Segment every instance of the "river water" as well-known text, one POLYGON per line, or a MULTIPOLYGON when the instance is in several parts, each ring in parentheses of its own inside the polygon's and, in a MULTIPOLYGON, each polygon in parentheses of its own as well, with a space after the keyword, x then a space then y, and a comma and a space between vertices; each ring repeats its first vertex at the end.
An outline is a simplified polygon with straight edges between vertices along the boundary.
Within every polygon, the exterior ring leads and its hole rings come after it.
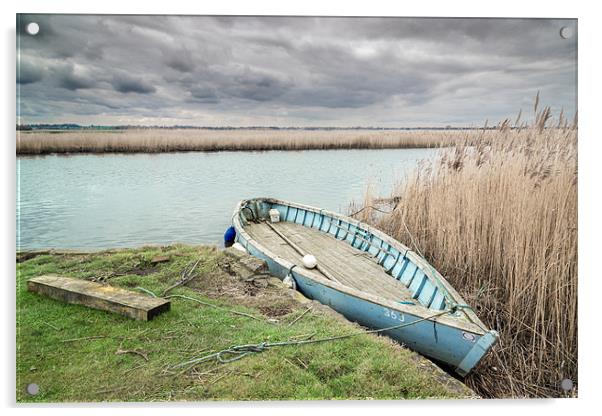
POLYGON ((176 242, 221 244, 224 230, 230 225, 233 210, 238 200, 260 196, 271 196, 345 213, 352 199, 360 200, 369 183, 381 194, 388 194, 395 181, 399 180, 421 160, 435 157, 437 149, 388 149, 384 150, 361 150, 242 152, 78 155, 68 156, 18 157, 17 164, 17 250, 45 248, 92 249, 115 247, 132 247, 148 244, 167 244, 176 242))

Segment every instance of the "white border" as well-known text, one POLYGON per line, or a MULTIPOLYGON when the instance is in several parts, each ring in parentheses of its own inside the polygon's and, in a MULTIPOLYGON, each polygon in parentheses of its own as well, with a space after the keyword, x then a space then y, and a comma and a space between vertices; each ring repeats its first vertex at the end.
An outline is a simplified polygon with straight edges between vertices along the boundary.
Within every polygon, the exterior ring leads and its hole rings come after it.
MULTIPOLYGON (((3 278, 2 321, 3 326, 1 392, 4 406, 13 407, 8 413, 39 410, 49 414, 80 414, 82 410, 69 406, 42 408, 28 407, 14 408, 14 338, 15 160, 14 156, 15 94, 15 16, 16 12, 83 13, 199 14, 247 14, 326 15, 507 17, 567 17, 579 19, 579 214, 579 261, 580 349, 579 400, 484 401, 478 402, 453 401, 435 402, 430 401, 396 402, 335 402, 197 403, 156 408, 151 405, 144 405, 144 412, 150 415, 176 411, 193 414, 213 412, 252 415, 276 414, 297 415, 311 413, 331 413, 336 408, 351 413, 361 414, 376 406, 378 412, 422 411, 453 412, 485 412, 495 415, 519 410, 544 411, 548 414, 575 414, 593 407, 600 396, 600 357, 599 352, 596 295, 602 292, 600 273, 596 270, 599 245, 597 237, 601 234, 600 219, 600 161, 602 138, 599 131, 600 109, 600 60, 599 56, 600 16, 596 11, 595 2, 581 3, 565 1, 527 2, 523 0, 506 0, 499 2, 467 1, 441 1, 397 2, 376 0, 364 1, 344 1, 304 0, 296 3, 272 0, 200 2, 173 0, 166 2, 107 0, 101 2, 22 0, 2 3, 3 43, 2 77, 4 97, 1 114, 3 131, 2 144, 2 251, 3 278)), ((133 414, 137 405, 109 405, 100 407, 85 406, 91 414, 133 414)))

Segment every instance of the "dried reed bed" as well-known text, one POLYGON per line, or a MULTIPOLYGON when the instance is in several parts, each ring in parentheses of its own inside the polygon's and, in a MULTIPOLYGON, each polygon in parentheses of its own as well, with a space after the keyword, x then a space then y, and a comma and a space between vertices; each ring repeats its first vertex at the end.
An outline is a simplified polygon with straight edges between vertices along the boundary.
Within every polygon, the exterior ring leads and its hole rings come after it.
POLYGON ((550 110, 537 111, 537 122, 532 126, 511 130, 508 122, 502 123, 497 131, 484 131, 477 146, 466 146, 465 142, 445 151, 437 162, 421 164, 412 175, 396 185, 390 198, 378 199, 368 190, 363 202, 352 207, 353 212, 365 208, 355 217, 374 225, 423 254, 462 294, 488 326, 499 331, 501 338, 494 350, 467 380, 468 384, 484 397, 539 397, 576 395, 576 389, 568 393, 560 389, 560 381, 567 378, 577 382, 577 130, 562 120, 550 128, 550 110))
POLYGON ((465 132, 457 130, 405 130, 401 131, 383 130, 368 131, 364 130, 256 130, 160 129, 130 129, 113 131, 97 131, 87 130, 58 132, 48 131, 18 131, 16 154, 81 153, 101 153, 106 152, 129 153, 144 153, 198 151, 236 151, 299 150, 415 148, 450 146, 459 138, 465 136, 465 132))

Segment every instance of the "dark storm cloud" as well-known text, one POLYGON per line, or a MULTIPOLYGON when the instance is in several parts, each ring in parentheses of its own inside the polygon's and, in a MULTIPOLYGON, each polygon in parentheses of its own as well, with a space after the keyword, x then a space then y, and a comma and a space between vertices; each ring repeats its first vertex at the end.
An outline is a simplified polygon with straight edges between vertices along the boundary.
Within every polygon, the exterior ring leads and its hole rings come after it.
POLYGON ((30 63, 24 61, 17 70, 17 83, 22 84, 27 84, 34 83, 40 81, 43 77, 44 72, 43 69, 36 66, 34 66, 30 63))
POLYGON ((196 101, 204 103, 210 103, 214 104, 220 101, 215 90, 215 89, 209 86, 191 86, 189 93, 193 101, 196 101))
POLYGON ((59 80, 59 83, 63 88, 74 91, 79 89, 83 89, 92 88, 95 86, 95 82, 93 80, 87 79, 70 74, 67 74, 59 80))
POLYGON ((65 65, 57 66, 54 70, 53 76, 57 79, 59 86, 68 90, 74 91, 82 89, 86 89, 93 88, 97 85, 97 81, 92 76, 75 73, 74 65, 70 64, 65 65))
POLYGON ((185 49, 180 50, 172 51, 164 51, 165 61, 166 65, 171 68, 177 71, 185 73, 192 72, 195 66, 190 52, 185 49))
POLYGON ((290 84, 276 76, 264 72, 251 70, 247 67, 233 72, 227 77, 221 77, 221 81, 223 89, 223 93, 227 96, 256 101, 271 101, 283 95, 291 86, 290 84))
POLYGON ((253 125, 401 125, 480 124, 486 119, 502 119, 530 106, 537 91, 554 110, 575 111, 577 38, 562 39, 558 33, 563 26, 577 27, 574 20, 480 19, 224 17, 69 15, 20 15, 19 30, 20 57, 17 81, 21 86, 21 113, 27 122, 72 121, 99 124, 123 123, 144 124, 253 125), (40 34, 31 37, 23 30, 26 24, 33 21, 40 25, 40 34))
POLYGON ((116 91, 123 93, 128 93, 132 92, 134 93, 147 94, 153 93, 157 90, 154 86, 147 82, 129 75, 117 75, 113 81, 112 85, 116 91))

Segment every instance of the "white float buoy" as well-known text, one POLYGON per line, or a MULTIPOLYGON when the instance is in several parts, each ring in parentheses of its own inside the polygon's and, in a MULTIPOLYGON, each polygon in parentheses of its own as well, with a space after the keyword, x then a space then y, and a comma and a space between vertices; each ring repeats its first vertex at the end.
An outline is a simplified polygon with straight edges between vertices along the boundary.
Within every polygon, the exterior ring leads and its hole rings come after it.
POLYGON ((306 254, 302 259, 303 266, 308 269, 312 269, 316 267, 317 263, 317 259, 313 255, 309 254, 306 254))

